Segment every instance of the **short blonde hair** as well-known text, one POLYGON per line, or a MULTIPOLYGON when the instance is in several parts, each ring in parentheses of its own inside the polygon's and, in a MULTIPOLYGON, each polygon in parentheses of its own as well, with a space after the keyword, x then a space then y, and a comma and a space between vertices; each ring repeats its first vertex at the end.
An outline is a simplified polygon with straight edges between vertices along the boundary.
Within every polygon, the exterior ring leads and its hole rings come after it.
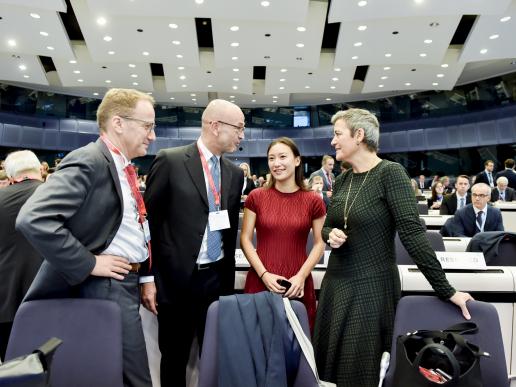
POLYGON ((339 111, 332 116, 331 123, 334 124, 340 119, 344 120, 347 126, 350 130, 352 137, 355 133, 361 127, 364 131, 364 140, 363 140, 370 151, 374 152, 378 151, 379 143, 379 123, 375 115, 364 109, 352 108, 344 111, 339 111))
POLYGON ((97 123, 101 132, 106 132, 106 124, 110 118, 116 115, 121 116, 130 116, 139 100, 147 101, 154 105, 155 101, 153 97, 147 94, 134 89, 127 89, 113 88, 107 92, 97 110, 97 123))

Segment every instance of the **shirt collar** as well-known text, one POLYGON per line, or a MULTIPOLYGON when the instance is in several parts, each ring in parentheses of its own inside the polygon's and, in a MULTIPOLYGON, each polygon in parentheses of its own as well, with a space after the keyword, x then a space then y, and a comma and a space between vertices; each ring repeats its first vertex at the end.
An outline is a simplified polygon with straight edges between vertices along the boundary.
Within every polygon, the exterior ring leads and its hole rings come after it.
POLYGON ((466 199, 467 198, 467 194, 466 194, 463 196, 461 196, 457 193, 456 195, 458 200, 462 199, 466 199))
POLYGON ((484 216, 487 212, 488 205, 486 203, 486 206, 482 209, 481 210, 477 209, 474 205, 473 207, 475 214, 475 215, 479 215, 478 214, 479 211, 483 211, 484 216))
MULTIPOLYGON (((206 147, 201 138, 200 136, 199 139, 197 141, 199 148, 207 161, 211 159, 213 155, 213 153, 206 147)), ((219 161, 220 161, 220 156, 216 156, 219 161)))

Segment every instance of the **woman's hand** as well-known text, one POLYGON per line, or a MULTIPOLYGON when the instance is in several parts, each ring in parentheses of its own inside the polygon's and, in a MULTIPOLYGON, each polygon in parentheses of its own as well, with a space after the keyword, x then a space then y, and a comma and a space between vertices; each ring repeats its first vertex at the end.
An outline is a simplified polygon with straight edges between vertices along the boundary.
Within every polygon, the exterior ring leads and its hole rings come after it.
POLYGON ((286 292, 286 288, 280 285, 279 286, 278 280, 287 280, 285 277, 268 272, 264 272, 266 273, 262 275, 261 279, 264 284, 269 291, 282 294, 286 292))
POLYGON ((439 209, 441 205, 441 202, 437 201, 433 203, 431 207, 433 209, 439 209))
POLYGON ((329 232, 328 244, 333 248, 337 248, 341 247, 344 242, 346 241, 347 237, 347 236, 342 230, 335 228, 334 227, 330 233, 329 232))
POLYGON ((304 294, 304 290, 305 278, 301 275, 299 273, 288 279, 288 281, 292 284, 290 288, 284 295, 286 297, 293 299, 298 298, 302 298, 304 294))
POLYGON ((466 302, 470 300, 474 300, 474 299, 469 293, 457 291, 449 300, 460 308, 464 317, 466 320, 470 320, 471 316, 467 308, 466 303, 466 302))

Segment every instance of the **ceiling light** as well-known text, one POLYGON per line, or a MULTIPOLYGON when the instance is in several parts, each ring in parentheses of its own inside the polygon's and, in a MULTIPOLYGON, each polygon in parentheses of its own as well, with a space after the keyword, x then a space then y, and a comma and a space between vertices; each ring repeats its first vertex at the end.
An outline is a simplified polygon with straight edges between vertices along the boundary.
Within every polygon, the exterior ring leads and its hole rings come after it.
POLYGON ((190 96, 192 97, 196 97, 196 94, 195 93, 191 93, 190 96))
POLYGON ((236 85, 232 86, 233 91, 234 90, 237 90, 238 88, 238 86, 234 86, 236 85))
POLYGON ((391 69, 391 67, 387 66, 382 69, 386 71, 387 71, 391 69))
POLYGON ((239 58, 235 56, 231 58, 234 62, 235 61, 239 59, 239 58))
POLYGON ((506 22, 510 20, 511 18, 511 16, 505 16, 507 17, 502 17, 500 20, 500 22, 506 22))
POLYGON ((145 51, 144 52, 143 50, 142 55, 147 56, 151 55, 148 53, 150 52, 145 51))
POLYGON ((300 48, 304 47, 304 44, 302 43, 298 43, 297 42, 296 47, 300 48))
POLYGON ((283 78, 278 81, 283 82, 286 80, 286 79, 283 78))
POLYGON ((250 101, 252 102, 256 102, 256 100, 254 99, 252 100, 250 101))
POLYGON ((171 42, 173 43, 172 44, 176 45, 180 45, 182 43, 180 41, 176 40, 175 40, 171 42))
POLYGON ((233 78, 233 81, 238 82, 239 80, 239 78, 233 78))
POLYGON ((78 74, 80 74, 80 71, 78 70, 74 70, 73 73, 78 74))
POLYGON ((115 51, 108 51, 109 56, 110 55, 114 55, 115 53, 115 51))
POLYGON ((365 7, 363 6, 367 5, 367 1, 363 0, 361 1, 360 1, 356 4, 360 7, 365 7))
POLYGON ((105 83, 109 83, 107 84, 111 83, 111 80, 105 80, 105 83))
POLYGON ((238 47, 239 45, 239 43, 237 42, 233 42, 229 45, 231 45, 231 47, 238 47))
POLYGON ((210 84, 206 86, 209 88, 212 88, 214 86, 210 84))
POLYGON ((27 79, 31 77, 30 76, 25 74, 25 75, 22 76, 27 79))
POLYGON ((174 23, 171 23, 167 26, 169 26, 169 28, 173 29, 177 29, 178 27, 178 25, 174 23))
POLYGON ((185 84, 181 85, 181 87, 186 88, 187 86, 188 85, 185 84))
POLYGON ((445 77, 444 76, 444 74, 440 73, 442 74, 439 74, 435 75, 439 78, 445 77))
POLYGON ((183 66, 178 66, 177 69, 179 70, 183 70, 186 68, 183 66))
POLYGON ((152 92, 147 92, 148 95, 152 95, 152 92))
POLYGON ((272 96, 273 99, 277 99, 279 97, 277 96, 272 96))
POLYGON ((187 79, 186 78, 186 76, 182 75, 178 78, 181 80, 187 79))
POLYGON ((94 96, 98 96, 100 94, 98 92, 94 92, 93 94, 94 96))
POLYGON ((449 65, 445 63, 440 65, 442 66, 441 67, 443 68, 447 68, 449 65))
POLYGON ((385 57, 390 57, 393 55, 389 53, 387 53, 386 52, 385 57))
POLYGON ((333 86, 330 86, 330 89, 335 89, 337 87, 333 86))
POLYGON ((356 47, 358 47, 362 46, 362 42, 355 42, 353 45, 356 47))
POLYGON ((234 72, 238 72, 240 70, 237 68, 233 68, 233 69, 234 72))
POLYGON ((341 71, 341 68, 334 68, 334 71, 339 72, 341 71))
POLYGON ((197 101, 197 99, 196 98, 192 98, 192 101, 197 101))
POLYGON ((421 4, 425 1, 423 0, 415 0, 413 1, 417 4, 421 4))
POLYGON ((38 32, 40 33, 40 35, 47 37, 49 35, 48 32, 42 31, 38 32))
POLYGON ((22 71, 25 71, 27 67, 25 66, 27 65, 21 64, 17 67, 22 71))
POLYGON ((70 60, 69 63, 71 64, 75 64, 78 62, 75 60, 70 60))
POLYGON ((306 28, 302 26, 298 26, 300 27, 297 27, 297 31, 301 32, 305 32, 306 30, 306 28))
POLYGON ((406 86, 411 86, 411 83, 410 82, 406 82, 405 85, 406 86))
POLYGON ((46 48, 49 50, 53 50, 56 49, 52 46, 47 46, 46 48))
POLYGON ((239 30, 239 26, 232 26, 231 25, 230 30, 235 32, 239 30))
POLYGON ((336 77, 333 77, 332 80, 333 81, 337 81, 340 80, 336 77))
POLYGON ((235 98, 235 96, 233 95, 231 95, 230 98, 235 98))
POLYGON ((358 58, 358 56, 354 56, 350 59, 355 60, 359 59, 358 58))
POLYGON ((183 55, 179 54, 178 55, 177 53, 176 58, 181 59, 183 58, 183 55))
POLYGON ((97 24, 102 26, 106 24, 107 21, 106 20, 104 17, 99 17, 97 20, 97 24))
POLYGON ((30 15, 31 17, 36 19, 40 19, 41 16, 39 14, 35 13, 30 13, 30 15))
POLYGON ((490 36, 489 35, 489 39, 493 40, 498 38, 499 36, 498 34, 494 34, 490 36))
POLYGON ((329 98, 324 99, 327 101, 331 101, 333 99, 329 98))
POLYGON ((428 39, 424 40, 424 43, 427 44, 431 44, 432 42, 432 40, 431 39, 428 39))
POLYGON ((130 76, 133 78, 137 78, 139 76, 136 74, 131 74, 130 76))
POLYGON ((263 1, 260 3, 262 7, 268 7, 270 4, 270 2, 268 1, 263 1))
POLYGON ((284 68, 280 69, 280 72, 287 72, 288 70, 284 68))
POLYGON ((377 86, 380 88, 383 88, 384 86, 385 85, 381 84, 377 86))
POLYGON ((176 98, 174 97, 170 97, 170 100, 174 100, 176 98))
POLYGON ((82 83, 83 82, 85 81, 82 79, 77 79, 77 81, 82 83))
POLYGON ((286 87, 282 86, 278 88, 281 90, 284 90, 285 88, 286 87))
POLYGON ((421 57, 425 57, 428 55, 425 53, 420 53, 419 56, 421 57))
POLYGON ((134 64, 129 64, 127 65, 131 68, 135 68, 137 66, 134 64))
POLYGON ((488 50, 486 49, 481 49, 480 52, 482 54, 486 54, 488 50))
POLYGON ((432 85, 433 86, 438 86, 438 83, 437 82, 433 82, 432 85))
POLYGON ((204 0, 195 0, 195 3, 200 5, 201 4, 205 3, 204 2, 204 0))
POLYGON ((104 41, 109 42, 113 39, 112 38, 111 36, 104 36, 103 39, 104 41))
POLYGON ((133 82, 132 85, 137 86, 138 86, 138 82, 133 82))
POLYGON ((309 89, 311 87, 307 85, 306 87, 305 85, 305 89, 309 89))
POLYGON ((7 42, 10 47, 15 47, 16 45, 16 41, 11 39, 12 40, 8 40, 8 42, 7 42))
POLYGON ((388 79, 388 76, 382 76, 381 79, 383 80, 388 79))

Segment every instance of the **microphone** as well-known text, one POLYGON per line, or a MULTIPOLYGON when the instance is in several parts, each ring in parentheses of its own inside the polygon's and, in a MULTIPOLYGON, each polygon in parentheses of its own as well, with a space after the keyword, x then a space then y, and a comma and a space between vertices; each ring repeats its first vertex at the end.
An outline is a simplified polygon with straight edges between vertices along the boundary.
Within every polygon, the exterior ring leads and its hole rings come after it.
POLYGON ((386 373, 389 367, 390 361, 390 353, 385 351, 382 355, 381 359, 380 368, 380 377, 378 387, 382 387, 383 381, 386 375, 386 373))

